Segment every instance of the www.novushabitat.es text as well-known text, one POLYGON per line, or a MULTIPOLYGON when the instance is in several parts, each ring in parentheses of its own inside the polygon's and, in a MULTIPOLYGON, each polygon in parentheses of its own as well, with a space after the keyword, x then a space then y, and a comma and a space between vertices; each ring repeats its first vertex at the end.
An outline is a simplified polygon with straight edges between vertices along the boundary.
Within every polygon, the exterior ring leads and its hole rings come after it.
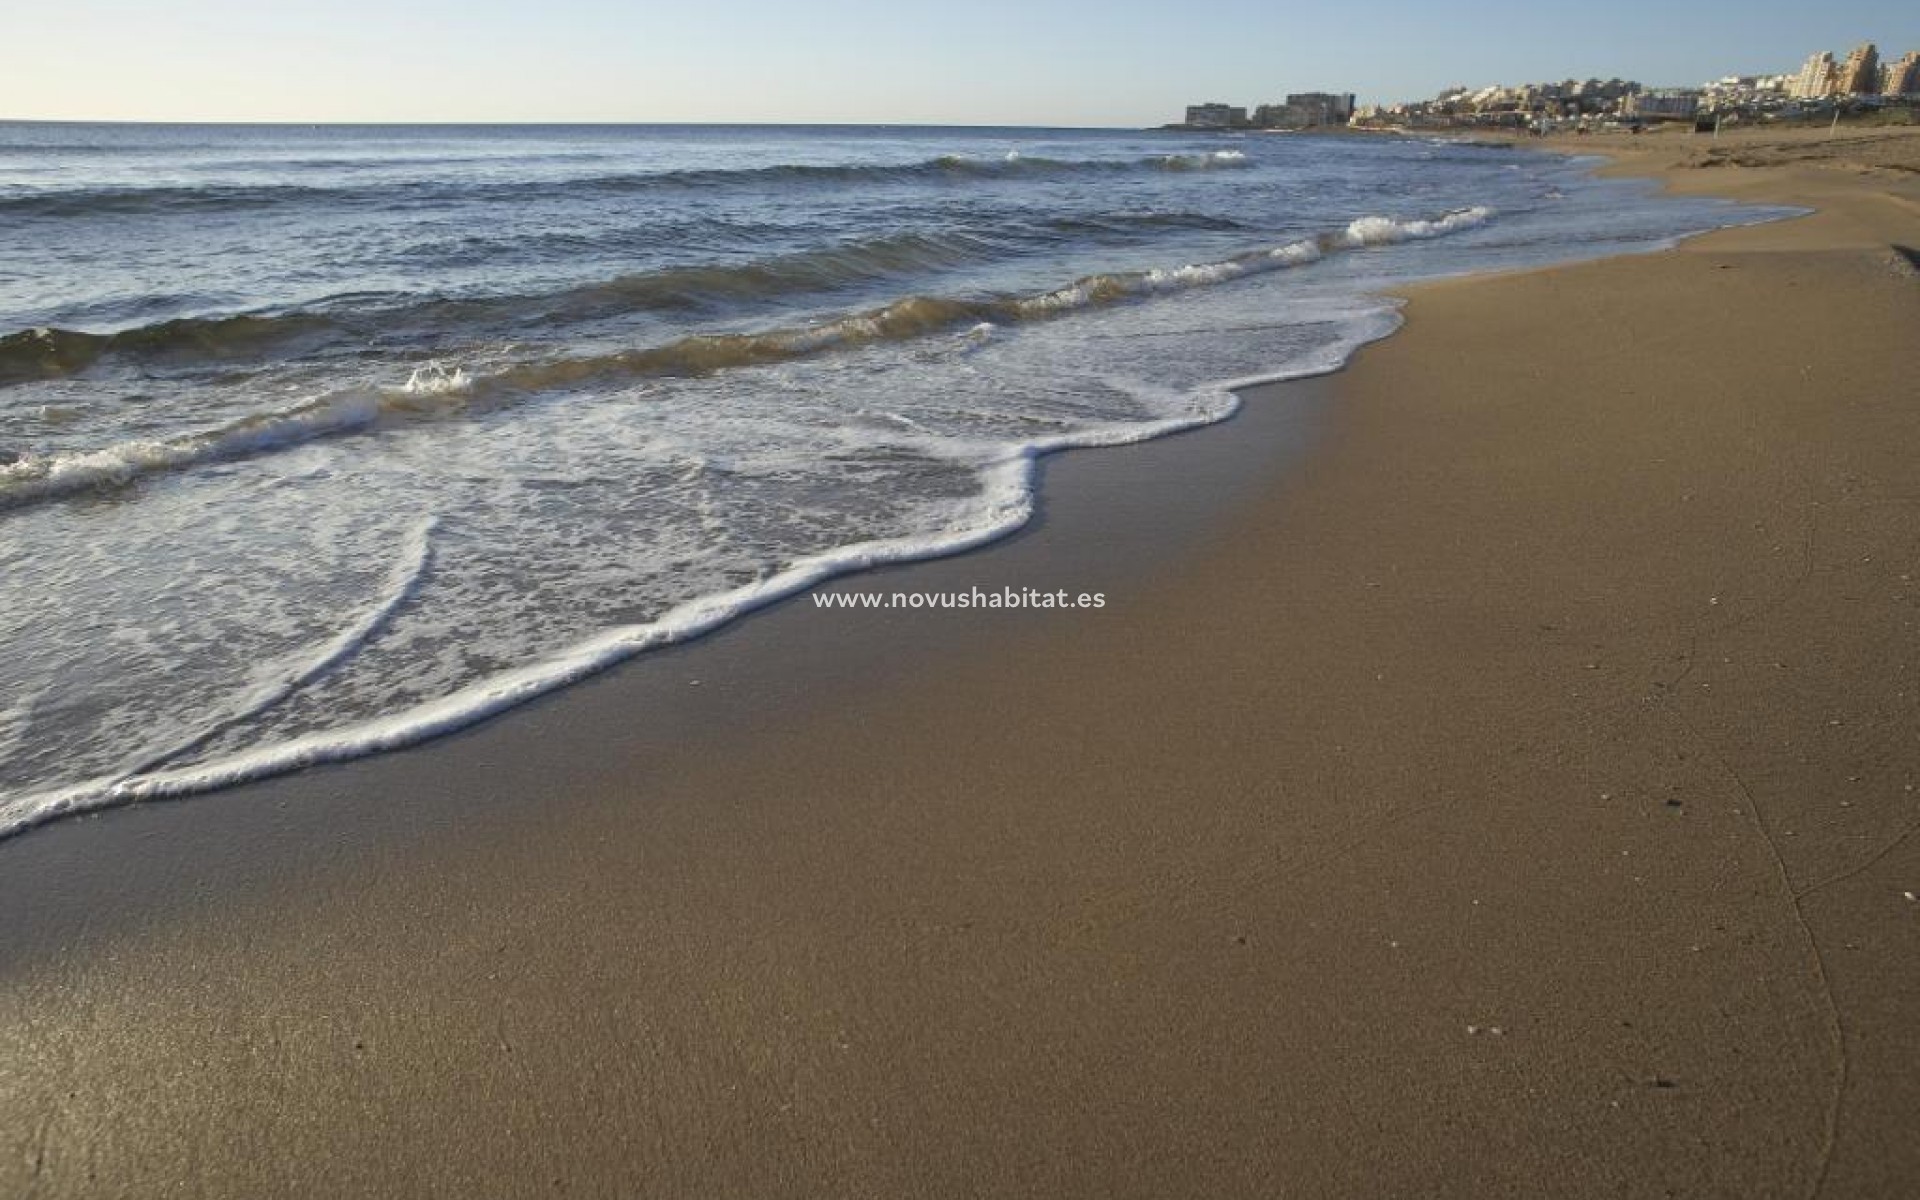
POLYGON ((974 587, 963 591, 929 592, 820 592, 813 595, 815 607, 857 609, 1100 609, 1106 606, 1105 593, 1072 592, 1066 589, 1049 590, 1007 587, 991 591, 974 587))

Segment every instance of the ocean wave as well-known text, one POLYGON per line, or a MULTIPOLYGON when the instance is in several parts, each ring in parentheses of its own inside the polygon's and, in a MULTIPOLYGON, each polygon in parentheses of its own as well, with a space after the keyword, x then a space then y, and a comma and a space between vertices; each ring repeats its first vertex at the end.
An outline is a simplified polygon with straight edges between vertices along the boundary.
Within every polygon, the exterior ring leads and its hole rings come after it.
POLYGON ((824 292, 905 275, 934 272, 993 258, 1007 247, 1004 239, 958 230, 950 233, 906 233, 859 240, 736 264, 678 267, 632 275, 556 294, 546 303, 567 310, 567 316, 598 315, 580 310, 699 310, 801 293, 824 292))
POLYGON ((1164 155, 1155 160, 1146 160, 1163 170, 1184 171, 1228 169, 1238 169, 1249 165, 1245 153, 1237 150, 1219 150, 1208 153, 1164 155))
POLYGON ((1079 175, 1246 168, 1250 163, 1240 151, 1157 155, 1128 159, 1063 159, 1012 153, 997 157, 950 154, 910 163, 782 164, 732 168, 697 168, 499 183, 464 183, 406 180, 345 185, 224 183, 195 186, 120 186, 77 188, 17 188, 0 194, 0 216, 52 218, 232 210, 303 204, 383 204, 399 197, 411 205, 479 201, 527 202, 545 197, 576 197, 584 193, 625 194, 746 187, 986 181, 1059 178, 1079 175))
POLYGON ((1121 211, 1050 219, 1045 226, 1051 232, 1074 237, 1127 238, 1143 233, 1152 233, 1167 230, 1195 230, 1215 232, 1241 231, 1250 228, 1245 223, 1223 215, 1182 211, 1121 211))
POLYGON ((957 334, 972 345, 1002 326, 1056 318, 1066 313, 1313 264, 1330 254, 1436 237, 1480 227, 1493 217, 1492 209, 1472 208, 1429 219, 1359 218, 1340 230, 1216 261, 1162 269, 1094 274, 1040 295, 974 299, 917 295, 817 324, 749 333, 697 334, 659 345, 613 353, 525 362, 476 376, 436 362, 414 370, 404 386, 330 394, 286 411, 258 415, 209 431, 169 439, 133 441, 84 452, 24 457, 0 466, 0 508, 131 483, 139 478, 272 451, 329 436, 364 431, 384 423, 439 417, 474 405, 587 385, 691 375, 779 363, 880 342, 904 341, 944 332, 957 334))
MULTIPOLYGON (((292 312, 175 318, 108 334, 44 326, 0 336, 0 387, 71 376, 108 361, 158 367, 234 362, 283 352, 296 342, 315 350, 331 342, 364 344, 413 332, 427 334, 499 323, 519 331, 535 324, 611 318, 638 311, 718 316, 795 295, 816 295, 964 266, 1019 250, 1023 231, 998 233, 958 230, 940 233, 911 232, 849 242, 741 263, 672 267, 548 293, 521 295, 374 300, 352 298, 360 307, 315 307, 292 312)), ((1230 218, 1178 211, 1059 218, 1040 227, 1037 236, 1129 240, 1168 228, 1227 232, 1246 228, 1230 218)), ((1205 276, 1215 282, 1284 264, 1299 251, 1283 247, 1277 264, 1273 252, 1257 252, 1229 262, 1177 268, 1172 273, 1146 273, 1142 280, 1096 278, 1071 285, 1092 297, 1158 290, 1205 276)), ((1396 221, 1385 217, 1361 218, 1336 237, 1317 240, 1323 250, 1331 245, 1384 245, 1460 231, 1490 219, 1487 209, 1468 209, 1433 220, 1396 221)), ((1038 307, 1065 307, 1064 295, 1038 307)))
POLYGON ((95 333, 48 327, 31 329, 0 336, 0 386, 74 375, 109 357, 154 363, 176 360, 196 362, 220 361, 284 349, 290 342, 339 330, 337 319, 313 312, 281 315, 247 314, 205 318, 178 318, 114 333, 95 333))
POLYGON ((241 458, 324 437, 369 428, 411 394, 398 387, 391 392, 349 391, 323 397, 286 411, 253 416, 210 431, 170 438, 132 440, 90 450, 44 455, 28 454, 0 467, 0 509, 105 488, 123 486, 140 478, 233 458, 241 458))
POLYGON ((1493 209, 1485 207, 1474 207, 1448 213, 1437 219, 1396 220, 1377 216, 1364 217, 1351 222, 1342 236, 1346 244, 1357 247, 1389 245, 1412 240, 1424 240, 1472 229, 1485 224, 1494 217, 1493 209))
POLYGON ((368 189, 351 189, 298 185, 259 185, 227 184, 192 186, 114 186, 75 188, 28 188, 0 192, 0 216, 16 218, 66 219, 99 216, 160 215, 181 212, 203 212, 265 207, 309 200, 333 200, 349 202, 368 189))
POLYGON ((856 240, 743 262, 669 267, 545 293, 423 298, 343 297, 295 312, 175 318, 110 334, 46 327, 0 336, 0 387, 72 376, 106 362, 146 366, 233 362, 281 352, 296 341, 311 352, 332 343, 363 345, 413 334, 432 335, 495 326, 518 333, 532 326, 612 318, 641 311, 715 317, 751 311, 768 302, 803 295, 822 295, 897 279, 930 275, 1014 253, 1039 240, 1077 236, 1126 242, 1167 228, 1236 229, 1233 221, 1195 214, 1120 214, 1094 222, 1058 222, 1034 230, 909 232, 856 240))
POLYGON ((0 336, 0 387, 71 376, 107 361, 146 366, 235 361, 283 351, 295 341, 315 350, 328 341, 359 343, 414 332, 431 333, 497 323, 519 330, 531 324, 598 319, 645 311, 711 315, 748 308, 759 302, 810 293, 823 293, 908 275, 931 273, 990 258, 1007 248, 1004 240, 963 231, 940 234, 908 233, 854 241, 741 263, 672 267, 548 293, 471 297, 432 297, 367 304, 364 297, 345 298, 358 307, 210 317, 181 317, 108 334, 44 326, 0 336))

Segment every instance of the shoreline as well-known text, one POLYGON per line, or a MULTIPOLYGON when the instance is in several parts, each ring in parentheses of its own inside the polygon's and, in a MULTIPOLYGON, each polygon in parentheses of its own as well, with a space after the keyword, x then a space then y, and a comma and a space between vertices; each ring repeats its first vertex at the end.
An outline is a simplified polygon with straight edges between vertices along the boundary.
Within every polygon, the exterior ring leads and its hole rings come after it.
MULTIPOLYGON (((990 522, 943 535, 916 535, 843 545, 787 564, 772 576, 728 592, 693 596, 645 623, 606 629, 553 655, 477 681, 452 694, 405 709, 185 767, 169 767, 166 753, 143 768, 19 794, 0 806, 0 843, 51 824, 143 803, 186 799, 381 754, 405 751, 506 716, 548 695, 670 646, 694 642, 770 606, 788 603, 831 582, 888 567, 975 552, 1027 526, 1041 506, 1038 482, 1045 462, 1071 451, 1112 448, 1186 433, 1234 419, 1243 396, 1271 386, 1343 371, 1360 350, 1400 328, 1398 293, 1438 279, 1492 277, 1549 268, 1559 264, 1499 267, 1396 284, 1371 296, 1380 310, 1355 319, 1334 365, 1292 365, 1242 379, 1221 379, 1194 389, 1194 394, 1234 392, 1235 402, 1222 413, 1175 417, 1119 432, 1096 429, 1029 442, 986 470, 990 522)), ((1462 214, 1477 224, 1487 209, 1449 211, 1440 224, 1462 214)), ((1671 244, 1649 244, 1623 253, 1660 253, 1671 244)))
MULTIPOLYGON (((1227 419, 1146 440, 1038 458, 1033 517, 1012 532, 968 551, 859 569, 772 601, 698 637, 657 647, 578 681, 420 743, 177 796, 160 796, 47 820, 0 841, 0 908, 20 918, 10 941, 0 941, 0 978, 12 965, 69 951, 79 937, 141 927, 140 917, 180 907, 179 877, 205 869, 198 847, 239 823, 238 841, 276 865, 256 873, 242 855, 215 854, 212 869, 230 873, 215 890, 298 895, 284 875, 312 841, 395 839, 425 854, 468 813, 466 804, 424 784, 444 771, 459 771, 470 742, 524 722, 495 757, 531 759, 552 734, 587 726, 623 740, 629 758, 699 743, 716 749, 760 723, 780 721, 795 692, 819 687, 830 696, 901 684, 891 653, 912 652, 939 664, 973 639, 1046 636, 1043 627, 1077 615, 1054 610, 971 611, 819 610, 809 597, 829 593, 957 590, 991 581, 1091 584, 1112 591, 1173 574, 1213 532, 1217 519, 1274 476, 1305 461, 1326 419, 1337 371, 1237 388, 1243 403, 1227 419), (151 855, 156 837, 169 843, 169 862, 110 886, 140 892, 118 920, 103 920, 80 901, 108 889, 125 861, 151 855), (923 645, 911 627, 930 618, 962 625, 923 645), (363 782, 353 775, 422 756, 436 761, 363 782), (418 801, 398 810, 375 800, 399 787, 415 790, 418 801), (627 730, 616 714, 628 710, 649 713, 662 724, 627 730), (1244 438, 1207 438, 1207 432, 1230 426, 1247 430, 1244 438), (814 642, 801 653, 787 647, 805 637, 814 642)), ((479 816, 530 832, 542 823, 538 810, 503 802, 479 816)))
POLYGON ((672 648, 694 645, 767 609, 791 603, 839 584, 899 568, 977 553, 1032 529, 1047 504, 1040 490, 1050 463, 1081 451, 1110 451, 1193 433, 1237 419, 1248 396, 1339 373, 1360 349, 1393 333, 1400 323, 1390 300, 1364 321, 1385 318, 1383 329, 1356 328, 1335 367, 1291 367, 1246 380, 1218 382, 1194 390, 1234 399, 1221 413, 1168 418, 1122 429, 1095 429, 1028 442, 986 469, 994 521, 948 534, 945 541, 914 535, 852 543, 791 562, 763 580, 730 591, 694 596, 646 623, 609 629, 550 658, 523 665, 421 706, 185 768, 155 766, 19 796, 25 814, 16 816, 0 805, 0 844, 59 822, 105 814, 131 805, 191 799, 299 773, 411 750, 495 721, 588 680, 672 648))
POLYGON ((1912 380, 1913 277, 1879 249, 1920 240, 1855 180, 1743 178, 1742 187, 1833 194, 1815 217, 1704 234, 1669 252, 1416 286, 1403 329, 1330 377, 1279 385, 1208 431, 1047 462, 1042 519, 985 550, 835 580, 845 591, 1035 581, 1116 595, 1107 614, 816 613, 799 599, 430 745, 185 801, 62 823, 0 845, 10 937, 0 956, 8 1183, 60 1194, 142 1193, 198 1175, 207 1195, 571 1189, 632 1194, 1541 1194, 1580 1178, 1594 1191, 1885 1194, 1920 1177, 1911 1139, 1916 923, 1896 884, 1920 878, 1913 668, 1886 653, 1910 635, 1915 426, 1887 381, 1912 380), (1743 337, 1789 288, 1818 300, 1761 343, 1743 337))

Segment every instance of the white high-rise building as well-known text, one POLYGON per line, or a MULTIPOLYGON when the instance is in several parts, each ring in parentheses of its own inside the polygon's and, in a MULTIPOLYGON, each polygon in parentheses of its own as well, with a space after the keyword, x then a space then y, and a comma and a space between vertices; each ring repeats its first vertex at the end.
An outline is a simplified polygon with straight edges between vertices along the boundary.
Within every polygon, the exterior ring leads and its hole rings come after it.
POLYGON ((1795 79, 1789 91, 1791 96, 1798 98, 1820 98, 1833 94, 1837 83, 1838 69, 1830 52, 1823 51, 1810 56, 1795 79))
POLYGON ((1835 92, 1845 95, 1870 94, 1878 92, 1881 83, 1877 47, 1870 41, 1854 49, 1837 72, 1835 92))
POLYGON ((1884 94, 1900 96, 1920 94, 1920 51, 1910 51, 1900 59, 1887 65, 1884 69, 1881 89, 1884 94))

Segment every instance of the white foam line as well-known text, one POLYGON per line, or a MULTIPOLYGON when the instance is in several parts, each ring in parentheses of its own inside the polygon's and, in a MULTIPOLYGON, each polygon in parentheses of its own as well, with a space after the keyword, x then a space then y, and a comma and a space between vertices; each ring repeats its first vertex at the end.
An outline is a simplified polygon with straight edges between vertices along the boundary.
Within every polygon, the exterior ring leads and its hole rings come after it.
POLYGON ((288 412, 243 420, 222 429, 170 439, 133 441, 76 453, 29 457, 0 468, 0 508, 107 486, 123 485, 135 479, 364 429, 379 421, 384 407, 381 394, 351 391, 318 399, 288 412))
POLYGON ((265 681, 248 692, 231 713, 200 732, 172 746, 149 755, 121 773, 118 783, 148 774, 166 763, 202 746, 232 726, 266 712, 350 658, 389 622, 395 613, 413 597, 431 565, 431 538, 438 520, 430 515, 407 533, 398 558, 376 603, 364 612, 359 619, 319 647, 317 654, 293 671, 265 681))
POLYGON ((1403 220, 1381 216, 1359 217, 1337 233, 1293 241, 1275 248, 1221 261, 1185 265, 1175 268, 1156 268, 1130 275, 1092 276, 1055 291, 1018 302, 1015 308, 1024 315, 1039 316, 1088 307, 1102 300, 1106 288, 1119 295, 1152 295, 1214 285, 1248 276, 1312 264, 1330 253, 1436 238, 1480 227, 1495 218, 1495 210, 1482 206, 1445 213, 1440 218, 1403 220))
POLYGON ((251 690, 228 716, 222 717, 206 729, 163 750, 150 753, 131 768, 58 791, 0 801, 0 839, 59 816, 95 810, 142 798, 135 786, 162 764, 200 747, 229 728, 271 708, 347 660, 381 630, 418 589, 431 564, 431 536, 438 522, 430 516, 408 533, 401 558, 392 571, 380 600, 347 628, 323 645, 317 654, 293 672, 251 690))
POLYGON ((1398 220, 1376 216, 1364 217, 1351 222, 1342 236, 1345 244, 1354 247, 1388 245, 1411 240, 1426 240, 1478 227, 1488 222, 1494 215, 1493 209, 1482 206, 1450 212, 1437 219, 1398 220))
MULTIPOLYGON (((467 727, 656 648, 700 637, 735 619, 843 575, 879 567, 958 554, 994 542, 1025 526, 1034 513, 1038 461, 1065 450, 1134 444, 1217 423, 1237 412, 1241 402, 1228 388, 1330 373, 1339 370, 1360 346, 1391 333, 1399 320, 1385 309, 1386 320, 1360 320, 1331 356, 1305 365, 1190 391, 1199 408, 1189 415, 1132 425, 1112 425, 1020 443, 984 469, 989 506, 981 523, 932 535, 869 540, 797 561, 762 581, 684 602, 654 621, 613 628, 581 643, 560 656, 513 670, 397 714, 297 738, 194 767, 143 771, 0 800, 0 839, 59 818, 150 800, 183 797, 327 763, 345 761, 418 744, 467 727)), ((307 680, 354 650, 383 623, 428 568, 424 552, 395 597, 334 641, 303 674, 307 680)), ((431 521, 418 534, 423 546, 431 521)))

